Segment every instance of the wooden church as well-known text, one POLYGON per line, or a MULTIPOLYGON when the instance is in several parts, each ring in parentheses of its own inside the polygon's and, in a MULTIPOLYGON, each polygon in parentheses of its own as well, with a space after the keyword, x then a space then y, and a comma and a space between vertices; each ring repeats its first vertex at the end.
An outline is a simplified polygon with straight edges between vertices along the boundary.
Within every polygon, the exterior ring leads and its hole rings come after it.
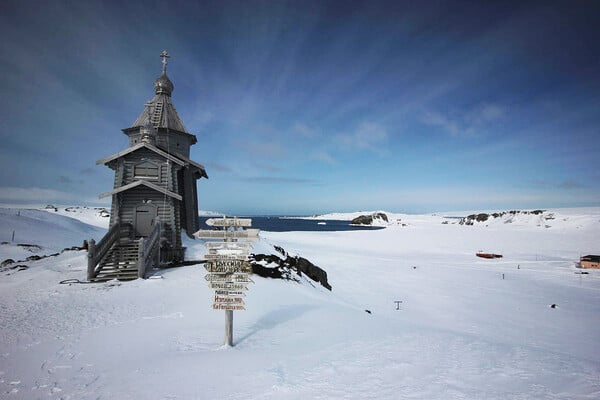
POLYGON ((110 224, 109 231, 98 243, 90 240, 88 254, 88 280, 95 281, 115 279, 134 279, 145 276, 146 270, 161 263, 177 263, 183 261, 185 249, 182 245, 181 234, 182 228, 191 239, 193 233, 198 230, 198 206, 196 181, 203 177, 208 178, 204 167, 190 159, 190 147, 197 142, 196 136, 188 132, 175 109, 171 97, 174 86, 166 74, 168 53, 164 50, 161 54, 162 62, 162 73, 154 82, 155 97, 147 103, 144 110, 131 127, 122 130, 129 139, 129 148, 96 162, 107 166, 115 172, 114 187, 112 191, 101 194, 99 198, 112 197, 110 224))

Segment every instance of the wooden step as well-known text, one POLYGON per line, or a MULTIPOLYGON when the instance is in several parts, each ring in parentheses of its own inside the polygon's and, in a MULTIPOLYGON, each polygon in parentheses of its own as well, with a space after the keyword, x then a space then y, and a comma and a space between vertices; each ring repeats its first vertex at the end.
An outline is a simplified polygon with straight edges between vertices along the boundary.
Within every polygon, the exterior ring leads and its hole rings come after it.
POLYGON ((96 277, 91 281, 98 282, 102 282, 115 279, 120 280, 131 280, 138 279, 138 270, 137 265, 139 249, 139 244, 136 240, 124 243, 116 243, 100 263, 101 267, 96 277))

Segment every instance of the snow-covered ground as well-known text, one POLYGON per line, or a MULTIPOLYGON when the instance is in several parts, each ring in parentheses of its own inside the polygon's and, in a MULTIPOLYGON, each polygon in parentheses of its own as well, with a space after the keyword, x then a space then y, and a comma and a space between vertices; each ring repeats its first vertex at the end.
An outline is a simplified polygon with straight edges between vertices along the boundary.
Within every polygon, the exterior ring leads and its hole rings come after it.
MULTIPOLYGON (((157 271, 153 279, 97 284, 59 284, 66 279, 85 279, 86 252, 68 250, 56 256, 25 262, 28 270, 1 269, 0 283, 0 399, 535 399, 596 399, 600 397, 600 270, 584 275, 574 266, 580 255, 600 253, 600 209, 548 210, 553 219, 538 215, 520 215, 509 221, 504 217, 467 226, 441 215, 390 215, 395 222, 383 230, 335 232, 263 232, 254 252, 271 252, 273 244, 304 257, 327 271, 333 291, 304 284, 255 277, 245 300, 247 311, 234 313, 234 348, 223 348, 224 313, 210 309, 212 297, 200 265, 157 271), (503 254, 502 259, 486 260, 474 256, 480 250, 503 254)), ((103 230, 50 211, 0 210, 1 241, 10 242, 13 229, 16 242, 54 251, 81 244, 82 240, 102 236, 103 230)), ((200 258, 205 250, 201 242, 188 242, 188 258, 200 258)), ((0 246, 0 261, 8 258, 14 243, 0 246)))

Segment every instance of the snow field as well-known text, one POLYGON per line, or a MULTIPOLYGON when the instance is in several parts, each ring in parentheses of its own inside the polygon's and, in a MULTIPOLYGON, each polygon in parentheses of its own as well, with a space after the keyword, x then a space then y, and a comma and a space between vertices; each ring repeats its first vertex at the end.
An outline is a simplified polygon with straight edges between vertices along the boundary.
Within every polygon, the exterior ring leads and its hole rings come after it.
MULTIPOLYGON (((273 252, 272 244, 281 246, 291 254, 299 254, 327 271, 333 291, 310 285, 254 277, 245 299, 247 311, 234 313, 234 348, 224 348, 224 312, 211 310, 213 291, 207 286, 202 265, 156 271, 155 278, 122 283, 60 285, 62 279, 85 279, 86 252, 74 251, 32 262, 26 271, 0 273, 0 398, 15 399, 405 399, 594 399, 600 397, 600 270, 581 276, 573 265, 580 255, 597 252, 600 229, 598 213, 562 214, 568 220, 555 219, 552 228, 539 227, 530 221, 509 224, 462 226, 454 224, 443 225, 439 216, 403 216, 407 226, 398 225, 375 231, 323 232, 262 232, 254 252, 273 252), (485 260, 474 256, 480 250, 504 254, 503 259, 485 260)), ((78 225, 61 225, 52 219, 47 231, 39 231, 40 245, 48 247, 43 238, 66 242, 73 235, 79 245, 78 225)), ((189 242, 188 259, 199 259, 206 252, 201 242, 189 242)))

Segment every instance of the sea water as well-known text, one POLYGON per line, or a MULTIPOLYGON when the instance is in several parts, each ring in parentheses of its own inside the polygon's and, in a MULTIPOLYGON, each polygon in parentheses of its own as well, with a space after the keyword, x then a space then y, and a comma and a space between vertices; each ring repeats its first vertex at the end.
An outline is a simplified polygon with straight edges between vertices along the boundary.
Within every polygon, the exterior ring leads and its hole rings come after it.
MULTIPOLYGON (((382 227, 363 226, 351 225, 351 221, 316 219, 305 219, 275 216, 247 216, 245 217, 237 216, 241 218, 252 218, 252 227, 264 231, 278 232, 299 231, 339 231, 362 230, 369 230, 382 229, 382 227)), ((205 222, 209 217, 200 217, 200 229, 209 229, 205 222)))

